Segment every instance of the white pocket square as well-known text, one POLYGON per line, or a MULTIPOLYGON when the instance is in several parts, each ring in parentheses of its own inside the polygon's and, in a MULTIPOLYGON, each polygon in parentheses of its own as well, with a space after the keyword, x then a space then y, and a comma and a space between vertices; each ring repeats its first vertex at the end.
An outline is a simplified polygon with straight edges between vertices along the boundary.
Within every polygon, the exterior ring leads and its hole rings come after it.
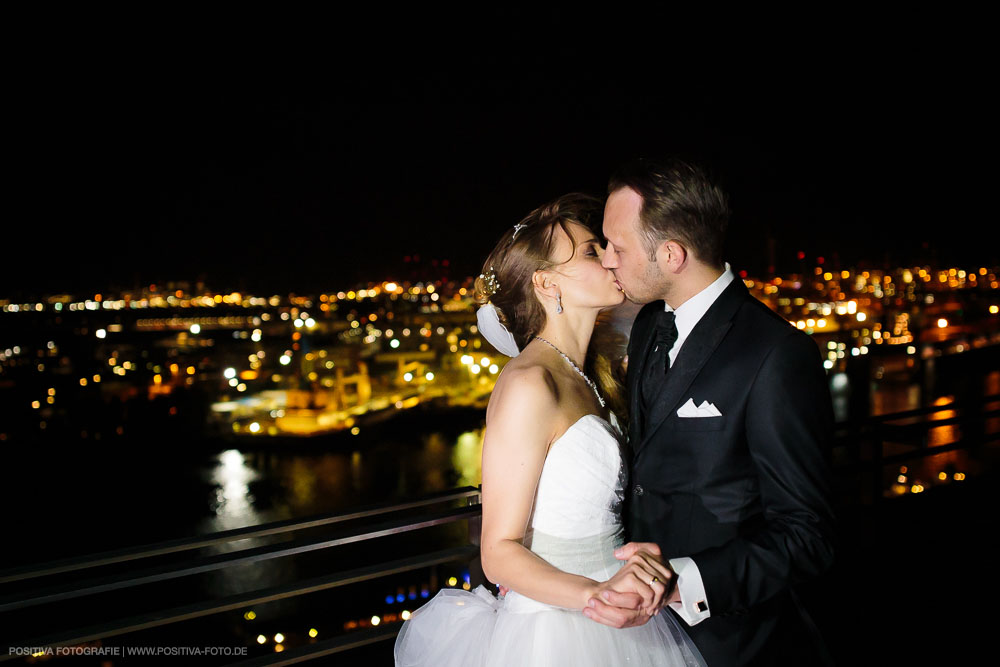
POLYGON ((680 407, 677 412, 678 417, 687 418, 709 417, 722 416, 720 411, 711 403, 706 400, 700 405, 696 406, 693 400, 689 398, 687 402, 680 407))

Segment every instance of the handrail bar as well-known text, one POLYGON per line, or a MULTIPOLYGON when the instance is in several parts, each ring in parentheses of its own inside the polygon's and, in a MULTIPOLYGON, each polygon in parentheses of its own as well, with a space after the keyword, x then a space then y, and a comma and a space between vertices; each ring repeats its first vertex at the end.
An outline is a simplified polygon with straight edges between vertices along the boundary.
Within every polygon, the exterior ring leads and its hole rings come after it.
POLYGON ((930 406, 909 410, 870 416, 860 419, 839 421, 834 424, 834 429, 846 429, 852 427, 880 424, 884 422, 948 410, 954 410, 996 401, 1000 401, 1000 394, 989 395, 970 403, 958 401, 938 406, 930 406))
POLYGON ((270 545, 206 557, 178 564, 165 564, 134 573, 127 573, 91 579, 75 584, 56 586, 34 592, 27 596, 11 596, 0 599, 0 613, 93 594, 132 587, 220 569, 233 564, 255 562, 358 542, 467 519, 479 514, 482 510, 477 506, 466 506, 446 510, 423 516, 415 523, 411 517, 404 517, 367 527, 361 533, 355 530, 342 532, 339 537, 303 540, 287 544, 270 545))
POLYGON ((880 423, 879 427, 890 430, 889 432, 930 430, 937 427, 958 424, 969 421, 1000 416, 1000 408, 981 412, 979 412, 972 416, 966 415, 945 418, 926 421, 921 421, 909 424, 898 424, 880 423))
POLYGON ((954 442, 932 447, 922 448, 914 452, 903 452, 889 456, 882 457, 881 462, 883 466, 916 458, 921 458, 959 449, 966 449, 1000 438, 1000 433, 995 434, 987 434, 979 436, 975 440, 961 439, 954 442))
MULTIPOLYGON (((14 642, 11 646, 49 646, 72 645, 193 619, 213 614, 334 588, 376 578, 471 557, 478 553, 478 546, 466 545, 340 572, 290 584, 242 593, 211 601, 185 605, 162 611, 153 612, 40 637, 14 642)), ((0 662, 12 657, 0 653, 0 662)))
POLYGON ((397 504, 383 503, 367 506, 348 513, 319 515, 302 519, 289 519, 212 533, 207 535, 182 538, 52 561, 39 565, 23 566, 0 571, 0 584, 145 558, 190 550, 225 542, 277 534, 390 513, 479 495, 480 491, 477 487, 463 487, 427 496, 417 500, 397 504))
POLYGON ((932 456, 950 451, 966 449, 995 440, 1000 439, 1000 433, 980 435, 973 439, 961 439, 954 442, 928 447, 920 447, 908 452, 904 452, 882 457, 876 461, 868 460, 862 460, 839 464, 834 467, 835 472, 843 472, 869 469, 874 465, 884 465, 932 456))

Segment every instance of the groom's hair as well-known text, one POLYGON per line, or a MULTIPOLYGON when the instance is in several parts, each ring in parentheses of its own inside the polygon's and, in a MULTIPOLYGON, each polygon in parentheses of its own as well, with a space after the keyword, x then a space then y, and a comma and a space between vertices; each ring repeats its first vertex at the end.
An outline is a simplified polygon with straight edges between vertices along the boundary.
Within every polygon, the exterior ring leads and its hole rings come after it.
POLYGON ((672 239, 678 240, 702 262, 717 267, 723 266, 723 248, 729 216, 728 200, 720 187, 711 180, 702 168, 675 158, 663 159, 638 158, 623 165, 609 179, 608 194, 625 187, 632 189, 643 198, 639 219, 639 229, 648 258, 652 261, 661 242, 672 239))

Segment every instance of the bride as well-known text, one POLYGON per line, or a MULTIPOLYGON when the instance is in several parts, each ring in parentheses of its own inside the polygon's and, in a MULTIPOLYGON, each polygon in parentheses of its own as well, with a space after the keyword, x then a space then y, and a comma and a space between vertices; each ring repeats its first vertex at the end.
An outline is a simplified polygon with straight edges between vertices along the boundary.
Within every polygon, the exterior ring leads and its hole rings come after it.
POLYGON ((599 312, 620 304, 625 296, 612 273, 601 266, 602 246, 588 225, 600 203, 587 195, 569 194, 533 211, 500 240, 476 281, 480 331, 500 352, 512 357, 497 380, 487 411, 482 464, 482 512, 481 561, 486 578, 510 589, 500 600, 480 585, 474 592, 444 588, 403 624, 395 645, 396 665, 704 665, 699 653, 670 613, 658 613, 669 575, 637 557, 624 563, 614 558, 614 549, 622 545, 621 507, 627 475, 621 449, 623 434, 607 400, 583 369, 599 312), (651 621, 636 627, 615 629, 590 620, 583 612, 591 599, 612 588, 626 594, 651 621))

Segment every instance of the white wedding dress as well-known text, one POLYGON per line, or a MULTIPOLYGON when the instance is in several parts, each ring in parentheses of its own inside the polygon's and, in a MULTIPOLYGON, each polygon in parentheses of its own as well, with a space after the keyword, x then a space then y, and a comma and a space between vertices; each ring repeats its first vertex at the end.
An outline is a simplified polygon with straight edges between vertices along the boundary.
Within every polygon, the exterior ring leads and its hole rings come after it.
MULTIPOLYGON (((705 665, 699 653, 669 609, 663 611, 641 627, 617 629, 590 620, 578 610, 562 609, 530 599, 512 591, 500 600, 481 585, 471 592, 445 588, 404 622, 394 647, 397 667, 436 666, 585 666, 640 665, 674 666, 705 665)), ((621 452, 621 432, 613 414, 611 424, 593 413, 579 419, 551 445, 541 472, 524 545, 555 567, 599 581, 608 580, 624 563, 615 559, 612 551, 622 544, 621 506, 628 473, 621 452)))

